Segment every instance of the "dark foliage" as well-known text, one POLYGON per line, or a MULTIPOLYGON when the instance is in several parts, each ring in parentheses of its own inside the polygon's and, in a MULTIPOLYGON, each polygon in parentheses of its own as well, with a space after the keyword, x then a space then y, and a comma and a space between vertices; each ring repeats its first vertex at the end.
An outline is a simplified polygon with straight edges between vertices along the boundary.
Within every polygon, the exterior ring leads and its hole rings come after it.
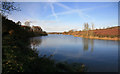
POLYGON ((4 17, 2 17, 2 54, 3 52, 2 56, 3 60, 2 58, 2 71, 3 69, 2 73, 4 74, 8 73, 21 72, 68 72, 72 71, 73 72, 77 71, 79 72, 84 71, 84 67, 80 66, 82 65, 78 65, 78 67, 74 68, 71 64, 71 67, 69 64, 65 64, 59 63, 57 65, 53 59, 52 61, 50 57, 44 57, 46 56, 40 57, 39 57, 37 52, 34 49, 30 48, 30 42, 29 38, 35 36, 42 35, 46 35, 46 32, 43 33, 45 34, 34 34, 34 32, 29 31, 25 29, 19 25, 18 25, 14 22, 11 20, 9 20, 4 17))
POLYGON ((14 2, 4 2, 6 1, 2 2, 2 9, 0 10, 4 16, 6 12, 7 13, 9 14, 11 11, 17 10, 15 11, 20 11, 20 8, 17 6, 16 6, 14 2))

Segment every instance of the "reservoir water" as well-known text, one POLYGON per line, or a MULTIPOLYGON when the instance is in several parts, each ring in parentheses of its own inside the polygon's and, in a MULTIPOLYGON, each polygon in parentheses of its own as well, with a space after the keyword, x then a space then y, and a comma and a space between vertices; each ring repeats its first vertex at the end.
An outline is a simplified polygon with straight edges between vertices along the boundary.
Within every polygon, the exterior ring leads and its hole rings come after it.
POLYGON ((48 36, 44 36, 34 37, 31 39, 31 43, 32 47, 36 48, 38 53, 39 53, 39 56, 45 55, 48 56, 53 55, 52 60, 53 58, 56 62, 60 62, 77 63, 81 63, 85 64, 88 69, 89 72, 118 72, 118 41, 106 40, 89 39, 85 38, 77 37, 75 37, 71 35, 53 34, 49 34, 48 36))

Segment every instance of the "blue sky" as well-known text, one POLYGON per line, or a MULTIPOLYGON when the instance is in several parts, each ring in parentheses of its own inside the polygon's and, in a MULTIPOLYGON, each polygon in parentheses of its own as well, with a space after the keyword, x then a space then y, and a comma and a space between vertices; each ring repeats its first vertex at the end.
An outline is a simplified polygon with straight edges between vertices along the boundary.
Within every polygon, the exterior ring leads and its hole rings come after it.
POLYGON ((117 26, 118 24, 118 3, 116 2, 19 2, 15 3, 20 5, 21 11, 17 12, 16 11, 12 12, 12 14, 8 16, 10 20, 11 19, 15 21, 15 22, 20 21, 21 21, 24 26, 24 22, 28 20, 29 21, 31 21, 31 25, 34 25, 41 26, 43 30, 47 31, 48 32, 60 32, 67 31, 71 29, 78 30, 82 30, 83 28, 83 24, 86 22, 88 22, 91 28, 91 24, 94 23, 95 28, 101 28, 111 26, 117 26))

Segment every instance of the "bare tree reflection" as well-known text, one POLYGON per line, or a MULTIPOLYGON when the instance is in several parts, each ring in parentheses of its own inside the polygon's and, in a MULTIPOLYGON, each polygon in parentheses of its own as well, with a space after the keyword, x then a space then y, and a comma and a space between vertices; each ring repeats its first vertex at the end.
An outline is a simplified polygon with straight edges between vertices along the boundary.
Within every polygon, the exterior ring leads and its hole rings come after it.
POLYGON ((88 44, 88 38, 82 38, 83 44, 84 46, 83 47, 84 51, 88 51, 88 46, 89 42, 88 44))
POLYGON ((91 46, 91 52, 93 52, 94 48, 94 40, 92 39, 88 40, 90 39, 86 38, 82 38, 83 43, 83 47, 84 51, 88 51, 89 47, 89 42, 90 40, 91 46))
POLYGON ((91 52, 93 52, 94 48, 94 41, 95 40, 91 39, 91 52))

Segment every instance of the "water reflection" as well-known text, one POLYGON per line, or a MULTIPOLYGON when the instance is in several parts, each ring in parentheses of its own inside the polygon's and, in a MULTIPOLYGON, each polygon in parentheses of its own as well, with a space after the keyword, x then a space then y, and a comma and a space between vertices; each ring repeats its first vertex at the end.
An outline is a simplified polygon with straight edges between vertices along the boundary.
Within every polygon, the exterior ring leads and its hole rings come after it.
POLYGON ((30 40, 32 48, 36 48, 36 47, 40 46, 40 45, 42 41, 41 37, 37 38, 38 37, 34 38, 31 38, 30 40))
POLYGON ((118 59, 118 41, 102 40, 88 39, 86 38, 74 37, 70 35, 47 35, 49 36, 41 37, 35 37, 32 39, 31 40, 31 46, 36 47, 39 52, 40 55, 45 55, 49 56, 50 55, 54 55, 53 58, 55 60, 59 62, 62 61, 66 61, 71 63, 75 62, 76 63, 81 63, 81 62, 87 65, 88 67, 89 65, 89 71, 92 72, 104 72, 102 71, 107 72, 105 71, 110 72, 116 72, 118 67, 118 63, 117 65, 118 59))
POLYGON ((91 52, 93 52, 94 48, 94 41, 95 40, 91 39, 91 52))
POLYGON ((86 38, 82 38, 83 43, 83 47, 84 51, 88 51, 88 47, 89 47, 88 43, 88 39, 86 38))
POLYGON ((91 52, 93 52, 94 49, 94 40, 93 39, 88 39, 88 38, 82 38, 83 48, 84 51, 88 51, 89 48, 89 44, 91 44, 91 52), (90 42, 90 43, 89 43, 90 42))

